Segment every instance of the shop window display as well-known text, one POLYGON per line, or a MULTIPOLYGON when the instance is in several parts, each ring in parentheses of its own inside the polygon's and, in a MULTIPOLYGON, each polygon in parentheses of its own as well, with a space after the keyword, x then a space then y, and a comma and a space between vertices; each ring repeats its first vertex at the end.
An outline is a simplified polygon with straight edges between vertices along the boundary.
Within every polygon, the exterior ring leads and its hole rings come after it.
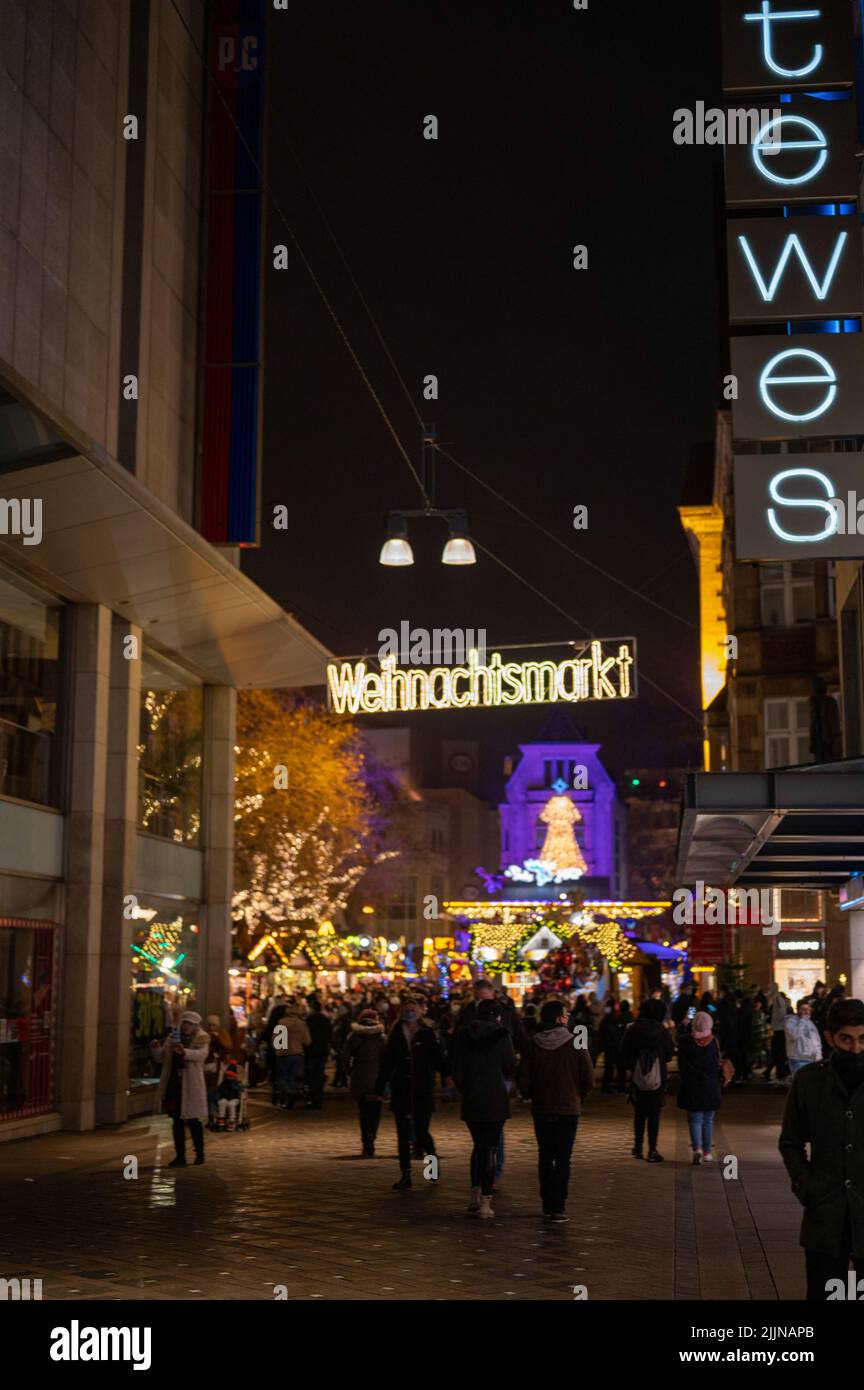
POLYGON ((192 847, 200 843, 202 788, 203 716, 203 689, 193 679, 149 652, 145 652, 142 673, 139 744, 139 827, 146 833, 192 847))
POLYGON ((132 943, 130 1077, 134 1084, 147 1084, 157 1080, 149 1051, 151 1041, 161 1039, 176 1026, 180 1012, 195 1005, 199 930, 197 913, 188 906, 166 903, 155 906, 156 898, 140 902, 135 909, 132 943))

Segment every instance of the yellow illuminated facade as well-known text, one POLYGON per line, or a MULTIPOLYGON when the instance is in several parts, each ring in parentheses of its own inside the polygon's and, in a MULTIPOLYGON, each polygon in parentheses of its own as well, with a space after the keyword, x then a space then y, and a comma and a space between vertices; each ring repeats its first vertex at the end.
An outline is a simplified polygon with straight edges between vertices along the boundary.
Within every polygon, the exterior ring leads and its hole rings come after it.
POLYGON ((557 663, 551 661, 503 662, 500 653, 493 654, 488 663, 482 665, 476 653, 470 653, 467 665, 426 669, 421 667, 397 668, 395 656, 382 658, 379 671, 368 671, 366 662, 331 664, 327 669, 329 706, 339 714, 508 706, 541 703, 625 700, 635 697, 635 643, 630 639, 615 643, 611 655, 599 639, 588 644, 589 654, 557 663))
MULTIPOLYGON (((703 715, 725 684, 728 660, 726 642, 728 634, 727 617, 722 595, 722 547, 724 520, 721 508, 714 501, 709 505, 683 505, 678 508, 681 522, 696 555, 699 578, 700 628, 700 665, 703 715)), ((711 770, 708 739, 703 740, 703 758, 705 770, 711 770)))

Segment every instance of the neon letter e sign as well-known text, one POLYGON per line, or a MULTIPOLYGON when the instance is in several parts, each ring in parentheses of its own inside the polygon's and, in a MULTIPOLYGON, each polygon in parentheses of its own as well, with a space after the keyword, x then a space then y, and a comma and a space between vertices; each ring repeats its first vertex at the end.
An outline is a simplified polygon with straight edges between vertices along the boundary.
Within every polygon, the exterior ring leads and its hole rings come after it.
POLYGON ((779 418, 796 423, 810 421, 822 415, 834 402, 837 392, 837 379, 831 364, 821 355, 810 349, 802 348, 784 350, 776 355, 765 365, 759 379, 759 389, 763 405, 779 418), (793 385, 825 385, 827 389, 823 402, 809 412, 796 414, 783 409, 772 397, 768 387, 794 386, 793 385), (814 362, 824 370, 824 375, 774 375, 775 370, 789 358, 801 358, 814 362))

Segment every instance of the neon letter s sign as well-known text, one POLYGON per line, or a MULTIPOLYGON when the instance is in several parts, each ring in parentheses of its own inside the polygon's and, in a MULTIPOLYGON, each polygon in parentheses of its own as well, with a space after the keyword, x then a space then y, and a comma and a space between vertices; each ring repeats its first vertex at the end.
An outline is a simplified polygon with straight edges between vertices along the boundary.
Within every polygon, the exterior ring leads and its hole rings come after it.
POLYGON ((772 500, 784 506, 800 508, 820 507, 827 513, 827 521, 823 530, 815 534, 792 534, 783 530, 778 523, 776 513, 773 507, 768 509, 768 518, 772 531, 782 540, 795 543, 812 543, 824 540, 836 533, 838 526, 838 517, 836 508, 828 501, 816 498, 792 498, 783 496, 779 491, 779 485, 789 478, 807 476, 815 479, 824 487, 827 499, 831 499, 835 496, 832 484, 825 474, 815 469, 803 467, 785 470, 772 478, 768 488, 772 500))

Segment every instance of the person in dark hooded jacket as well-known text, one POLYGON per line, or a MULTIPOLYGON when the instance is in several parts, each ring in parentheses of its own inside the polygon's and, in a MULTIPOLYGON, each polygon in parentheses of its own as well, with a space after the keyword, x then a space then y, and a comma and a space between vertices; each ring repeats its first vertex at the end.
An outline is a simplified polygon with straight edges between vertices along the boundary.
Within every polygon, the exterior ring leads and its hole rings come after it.
POLYGON ((350 1027, 349 1035, 341 1051, 340 1065, 350 1080, 350 1095, 357 1105, 362 1144, 363 1157, 375 1157, 375 1141, 380 1121, 381 1101, 375 1097, 376 1084, 386 1044, 384 1027, 376 1010, 367 1007, 350 1027))
MULTIPOLYGON (((581 1038, 569 1031, 567 1006, 563 1000, 549 1000, 542 1006, 539 1031, 525 1048, 518 1082, 523 1094, 532 1101, 532 1112, 538 1147, 538 1172, 544 1217, 557 1223, 568 1221, 565 1209, 568 1192, 571 1157, 583 1101, 593 1088, 594 1075, 589 1046, 577 1046, 581 1038)), ((584 1024, 586 1044, 590 1036, 584 1024)))
POLYGON ((458 1032, 453 1071, 456 1086, 462 1094, 461 1117, 468 1127, 473 1141, 470 1170, 471 1180, 471 1198, 468 1210, 487 1220, 494 1217, 491 1202, 497 1148, 504 1124, 510 1116, 508 1081, 516 1069, 516 1058, 509 1027, 502 1023, 502 1004, 496 999, 484 999, 477 1004, 476 1017, 458 1032))
POLYGON ((830 1007, 825 1034, 832 1050, 830 1059, 808 1065, 794 1073, 778 1145, 795 1193, 804 1210, 800 1241, 806 1253, 807 1301, 837 1301, 860 1296, 864 1274, 864 1001, 839 999, 830 1007), (850 1292, 849 1260, 856 1268, 850 1292))
POLYGON ((435 1079, 437 1072, 447 1073, 448 1064, 433 1026, 421 1023, 418 1001, 410 997, 403 1000, 400 1016, 388 1035, 375 1088, 375 1097, 381 1099, 388 1084, 391 1092, 390 1105, 396 1125, 401 1177, 393 1185, 395 1190, 411 1189, 412 1184, 411 1171, 412 1131, 417 1154, 436 1156, 435 1144, 430 1131, 430 1122, 434 1107, 435 1079))
POLYGON ((646 1123, 648 1132, 648 1163, 658 1163, 664 1160, 657 1150, 661 1110, 664 1104, 668 1075, 668 1063, 674 1052, 674 1044, 669 1032, 663 1025, 666 1010, 662 1000, 647 999, 641 1006, 638 1020, 625 1033, 621 1049, 621 1062, 631 1074, 630 1099, 634 1107, 634 1139, 633 1156, 642 1160, 646 1123))

